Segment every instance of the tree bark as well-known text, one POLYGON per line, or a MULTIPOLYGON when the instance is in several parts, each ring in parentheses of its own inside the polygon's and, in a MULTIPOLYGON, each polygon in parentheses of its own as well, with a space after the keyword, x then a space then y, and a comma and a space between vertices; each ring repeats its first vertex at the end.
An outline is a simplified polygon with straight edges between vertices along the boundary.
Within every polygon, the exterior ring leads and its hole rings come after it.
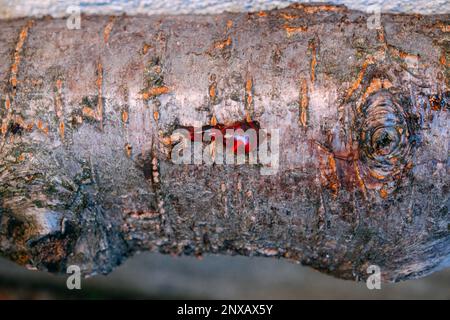
POLYGON ((0 159, 0 253, 19 263, 53 272, 65 272, 67 265, 78 264, 85 274, 107 273, 135 251, 148 250, 174 254, 201 255, 205 253, 256 255, 286 258, 347 279, 366 279, 368 265, 378 265, 386 282, 423 276, 448 264, 450 252, 448 125, 449 37, 449 15, 424 16, 382 14, 381 25, 373 27, 374 16, 340 7, 295 5, 285 9, 255 13, 230 13, 214 16, 81 16, 81 30, 68 30, 65 19, 21 19, 0 21, 1 122, 0 159), (176 142, 171 134, 178 128, 201 127, 205 129, 243 126, 256 123, 261 130, 279 130, 279 168, 267 175, 262 164, 175 164, 172 158, 176 142))

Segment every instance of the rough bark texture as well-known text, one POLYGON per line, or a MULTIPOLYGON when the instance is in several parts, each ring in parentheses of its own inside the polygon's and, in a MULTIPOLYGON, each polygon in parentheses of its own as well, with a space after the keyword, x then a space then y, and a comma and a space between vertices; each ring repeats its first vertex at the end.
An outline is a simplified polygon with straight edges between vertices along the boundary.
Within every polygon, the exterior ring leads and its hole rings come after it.
POLYGON ((346 279, 367 278, 366 268, 372 264, 380 265, 384 280, 392 281, 422 276, 448 263, 450 251, 448 124, 449 38, 449 15, 435 16, 401 15, 381 15, 382 28, 368 29, 367 15, 340 7, 296 5, 277 11, 209 16, 102 17, 82 16, 81 30, 69 30, 64 19, 19 20, 0 21, 1 122, 0 169, 0 254, 27 266, 62 273, 70 263, 80 265, 85 274, 108 273, 134 251, 145 250, 194 255, 209 253, 259 255, 287 258, 346 279), (249 120, 258 122, 263 129, 280 129, 280 168, 275 175, 261 175, 260 165, 178 165, 169 159, 174 143, 168 138, 178 126, 226 124, 249 120))

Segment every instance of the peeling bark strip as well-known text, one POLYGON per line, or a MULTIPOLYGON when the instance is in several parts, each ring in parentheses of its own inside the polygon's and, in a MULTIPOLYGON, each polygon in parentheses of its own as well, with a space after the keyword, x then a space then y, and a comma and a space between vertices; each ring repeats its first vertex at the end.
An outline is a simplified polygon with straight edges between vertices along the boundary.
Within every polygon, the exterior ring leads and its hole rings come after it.
POLYGON ((301 126, 306 127, 307 125, 308 109, 309 99, 308 86, 306 78, 301 80, 300 91, 300 100, 299 104, 300 108, 299 112, 300 112, 299 122, 301 126))
POLYGON ((19 70, 19 66, 21 61, 21 56, 23 47, 28 35, 29 30, 32 26, 33 25, 33 21, 31 20, 27 22, 25 26, 23 26, 20 32, 18 41, 14 50, 13 63, 10 70, 10 83, 13 88, 13 92, 15 95, 15 91, 17 84, 17 78, 19 70))
POLYGON ((23 47, 28 35, 29 30, 33 25, 34 21, 29 19, 21 29, 15 48, 13 52, 13 56, 12 63, 9 70, 9 84, 8 88, 4 93, 5 97, 4 100, 4 104, 6 111, 4 116, 2 116, 1 131, 2 136, 5 137, 7 132, 7 128, 10 123, 11 119, 11 98, 13 101, 16 95, 18 80, 17 80, 23 47))
POLYGON ((311 51, 311 60, 310 73, 311 83, 314 84, 316 75, 317 58, 318 44, 318 40, 314 38, 315 39, 310 40, 309 47, 309 48, 311 51))
POLYGON ((246 120, 251 123, 252 116, 254 111, 253 90, 253 80, 250 75, 249 77, 248 75, 245 86, 245 100, 246 120))
POLYGON ((110 17, 109 20, 108 24, 105 27, 103 33, 104 40, 105 44, 108 43, 109 38, 115 21, 115 17, 110 17))
MULTIPOLYGON (((449 59, 448 23, 450 16, 382 15, 382 29, 368 30, 365 13, 349 11, 344 7, 294 5, 286 9, 254 13, 228 13, 216 16, 142 17, 82 17, 82 30, 68 30, 64 19, 21 20, 0 21, 0 119, 0 254, 22 264, 54 272, 65 272, 67 265, 78 264, 86 274, 107 273, 136 250, 195 255, 211 253, 273 256, 293 260, 346 279, 366 279, 368 265, 379 265, 384 280, 391 281, 420 277, 444 266, 450 255, 449 181, 449 59), (200 138, 206 129, 249 128, 255 126, 262 131, 279 130, 279 145, 271 144, 269 150, 278 150, 279 170, 261 175, 267 164, 246 162, 239 165, 175 164, 170 157, 178 142, 172 135, 177 128, 200 128, 200 138)), ((246 143, 245 132, 231 137, 232 144, 246 143)), ((219 141, 209 141, 212 155, 219 141)), ((272 142, 273 134, 257 143, 272 142)))
POLYGON ((93 107, 85 106, 82 108, 82 112, 84 116, 94 119, 100 123, 100 126, 102 129, 103 125, 103 96, 102 92, 103 80, 103 67, 101 63, 102 62, 98 62, 96 71, 97 79, 96 78, 97 96, 96 107, 95 109, 91 108, 93 107))

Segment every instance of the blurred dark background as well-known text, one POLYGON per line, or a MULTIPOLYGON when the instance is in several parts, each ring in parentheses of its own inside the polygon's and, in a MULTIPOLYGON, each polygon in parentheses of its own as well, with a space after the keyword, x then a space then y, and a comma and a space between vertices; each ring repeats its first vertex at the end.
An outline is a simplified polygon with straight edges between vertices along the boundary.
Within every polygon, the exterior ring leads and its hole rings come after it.
POLYGON ((201 260, 191 257, 175 257, 150 253, 142 253, 128 260, 108 276, 98 275, 81 281, 82 290, 68 290, 66 284, 67 275, 54 275, 43 272, 28 270, 4 259, 0 259, 0 299, 104 299, 108 298, 139 299, 155 298, 160 299, 331 299, 450 299, 450 269, 439 272, 425 278, 392 284, 382 284, 381 290, 369 290, 364 282, 356 282, 337 279, 314 270, 288 261, 266 258, 232 257, 207 255, 201 260))

